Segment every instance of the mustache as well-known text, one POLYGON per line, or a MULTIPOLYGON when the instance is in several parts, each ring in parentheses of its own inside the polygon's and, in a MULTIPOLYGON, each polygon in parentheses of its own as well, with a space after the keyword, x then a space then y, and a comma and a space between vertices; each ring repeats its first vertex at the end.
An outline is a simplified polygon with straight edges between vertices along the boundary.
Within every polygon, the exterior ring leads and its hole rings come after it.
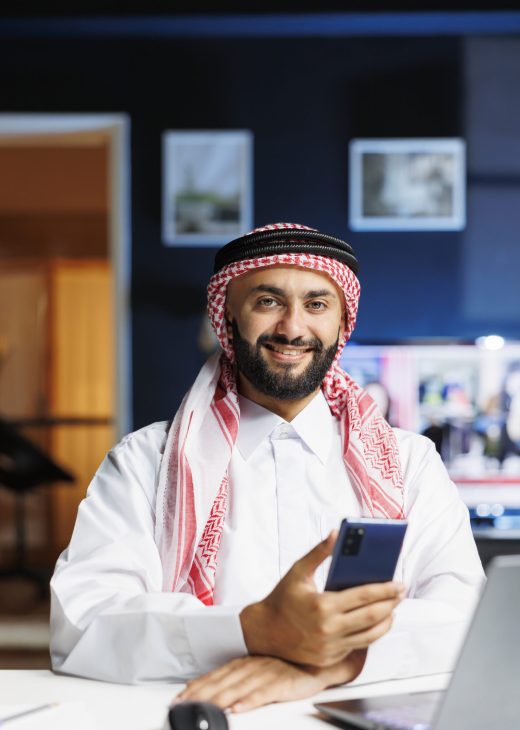
POLYGON ((305 339, 301 337, 298 337, 291 340, 286 336, 273 334, 274 335, 263 334, 258 337, 257 342, 257 346, 264 344, 271 344, 286 345, 305 348, 312 349, 320 353, 323 349, 323 344, 319 339, 315 338, 305 339))

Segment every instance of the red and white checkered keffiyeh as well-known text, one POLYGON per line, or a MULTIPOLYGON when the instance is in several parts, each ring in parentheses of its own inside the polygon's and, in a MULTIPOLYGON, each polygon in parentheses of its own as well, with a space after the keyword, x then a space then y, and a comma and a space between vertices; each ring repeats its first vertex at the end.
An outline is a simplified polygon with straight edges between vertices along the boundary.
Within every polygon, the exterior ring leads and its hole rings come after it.
MULTIPOLYGON (((212 605, 217 558, 228 502, 228 471, 232 450, 237 437, 240 414, 234 367, 234 352, 228 340, 224 313, 228 282, 255 268, 293 265, 322 272, 329 276, 344 293, 347 313, 346 328, 333 364, 324 378, 322 389, 333 414, 340 420, 346 470, 365 516, 397 519, 404 518, 403 481, 395 435, 369 395, 342 370, 336 362, 355 325, 360 291, 358 279, 348 266, 334 259, 314 255, 290 253, 240 261, 224 267, 211 278, 208 288, 208 313, 223 350, 208 359, 181 405, 168 435, 160 473, 156 509, 156 538, 163 566, 163 590, 191 592, 207 605, 212 605)), ((255 231, 294 228, 297 241, 297 230, 309 228, 293 224, 275 224, 255 231)))

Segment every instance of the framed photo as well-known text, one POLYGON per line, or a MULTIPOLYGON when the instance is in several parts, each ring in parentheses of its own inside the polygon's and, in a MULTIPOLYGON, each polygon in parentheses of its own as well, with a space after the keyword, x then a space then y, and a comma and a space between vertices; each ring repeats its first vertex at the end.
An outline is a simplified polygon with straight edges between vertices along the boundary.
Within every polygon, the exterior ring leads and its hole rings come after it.
POLYGON ((350 229, 362 231, 462 230, 466 223, 465 203, 465 143, 461 138, 439 139, 357 139, 350 142, 350 221, 350 229))
POLYGON ((163 241, 166 245, 179 246, 202 246, 221 245, 243 234, 252 229, 252 134, 248 131, 165 131, 163 135, 163 185, 162 230, 163 241))

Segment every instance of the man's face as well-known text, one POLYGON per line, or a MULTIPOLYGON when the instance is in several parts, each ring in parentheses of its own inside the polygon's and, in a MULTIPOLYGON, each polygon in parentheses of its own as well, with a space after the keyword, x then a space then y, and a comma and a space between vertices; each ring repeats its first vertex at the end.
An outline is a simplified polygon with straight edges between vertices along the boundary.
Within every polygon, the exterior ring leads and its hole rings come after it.
POLYGON ((344 307, 342 291, 324 274, 296 267, 275 266, 252 271, 229 283, 226 307, 229 340, 233 343, 238 371, 258 391, 279 400, 296 400, 304 398, 318 389, 336 354, 338 341, 344 329, 344 307))

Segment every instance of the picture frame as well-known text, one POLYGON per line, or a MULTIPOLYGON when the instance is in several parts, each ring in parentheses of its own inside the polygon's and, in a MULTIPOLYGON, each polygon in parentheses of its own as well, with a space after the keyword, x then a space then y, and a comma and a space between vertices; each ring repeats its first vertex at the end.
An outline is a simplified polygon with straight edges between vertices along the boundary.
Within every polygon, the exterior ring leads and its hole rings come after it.
POLYGON ((162 134, 162 171, 163 183, 162 206, 162 239, 164 244, 170 246, 219 246, 253 229, 252 200, 252 132, 245 130, 205 131, 168 130, 162 134))
POLYGON ((466 223, 466 153, 464 140, 459 138, 418 138, 414 139, 355 139, 350 142, 349 181, 349 225, 353 231, 391 231, 462 230, 466 223))

